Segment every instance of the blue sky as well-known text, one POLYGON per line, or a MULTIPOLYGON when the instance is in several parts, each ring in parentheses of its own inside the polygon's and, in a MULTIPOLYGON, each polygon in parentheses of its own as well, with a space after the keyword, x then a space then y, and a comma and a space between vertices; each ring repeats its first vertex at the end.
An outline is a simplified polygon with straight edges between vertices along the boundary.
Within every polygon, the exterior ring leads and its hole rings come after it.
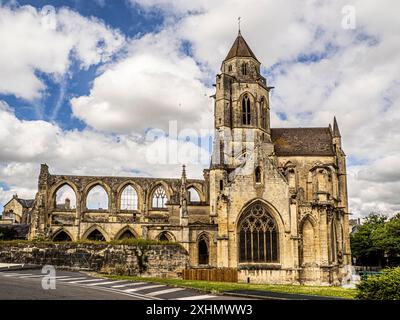
POLYGON ((350 204, 350 210, 360 216, 373 211, 390 212, 400 210, 398 195, 400 191, 400 130, 397 124, 400 119, 399 74, 399 21, 396 14, 397 1, 389 0, 390 5, 381 6, 370 0, 310 2, 307 6, 291 0, 276 1, 262 0, 181 1, 163 0, 72 0, 65 1, 0 1, 0 71, 0 204, 6 202, 15 192, 26 198, 35 196, 39 163, 47 162, 54 173, 120 175, 179 176, 181 163, 187 163, 189 177, 199 178, 209 163, 209 141, 213 124, 212 85, 215 76, 237 33, 237 17, 242 16, 242 33, 260 61, 269 85, 275 87, 271 95, 271 123, 273 127, 327 126, 337 117, 343 138, 343 146, 347 155, 350 204), (203 137, 186 144, 178 142, 178 154, 183 158, 165 163, 157 162, 174 142, 173 134, 154 142, 145 138, 151 127, 169 132, 172 123, 176 123, 178 132, 183 132, 180 141, 197 134, 203 137), (355 24, 350 28, 343 24, 350 5, 355 24))

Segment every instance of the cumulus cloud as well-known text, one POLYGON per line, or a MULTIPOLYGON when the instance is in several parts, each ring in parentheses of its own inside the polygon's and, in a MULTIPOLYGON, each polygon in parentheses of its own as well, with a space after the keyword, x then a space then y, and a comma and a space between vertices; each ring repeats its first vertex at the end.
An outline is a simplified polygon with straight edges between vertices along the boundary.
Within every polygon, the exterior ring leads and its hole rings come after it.
MULTIPOLYGON (((279 2, 254 0, 242 1, 235 0, 207 1, 129 0, 148 11, 155 10, 167 17, 163 30, 127 41, 124 56, 105 65, 94 81, 90 94, 71 99, 73 114, 91 127, 82 131, 63 131, 56 125, 43 122, 24 122, 15 118, 11 109, 3 104, 1 118, 7 125, 0 128, 1 160, 8 163, 0 170, 0 179, 24 189, 24 172, 37 172, 39 162, 49 162, 54 170, 78 174, 132 174, 132 170, 155 176, 165 176, 167 172, 179 173, 179 166, 166 166, 142 160, 144 156, 157 160, 168 154, 169 139, 160 139, 152 144, 144 141, 140 134, 149 128, 167 129, 169 120, 178 120, 180 127, 210 128, 213 120, 210 79, 216 74, 236 35, 238 15, 242 17, 242 33, 264 67, 263 71, 269 84, 275 87, 271 96, 271 121, 273 127, 306 126, 326 126, 337 116, 342 134, 344 150, 348 156, 350 211, 358 215, 365 215, 372 211, 390 212, 400 210, 398 196, 400 189, 399 164, 400 146, 400 80, 397 73, 400 68, 400 21, 397 16, 399 4, 393 0, 378 4, 373 0, 341 1, 323 1, 311 0, 301 3, 285 0, 279 2), (356 15, 356 29, 342 29, 343 10, 344 5, 353 5, 356 15), (27 135, 35 137, 33 146, 25 144, 27 135), (15 142, 16 149, 6 144, 7 140, 15 142)), ((73 51, 84 68, 99 61, 106 61, 114 49, 113 44, 103 53, 96 55, 96 40, 77 41, 80 28, 69 24, 68 28, 45 33, 39 38, 56 43, 56 48, 46 52, 19 44, 31 41, 19 40, 17 48, 33 54, 16 54, 18 64, 7 66, 16 75, 11 77, 8 70, 8 82, 0 81, 5 86, 13 86, 13 93, 25 97, 35 97, 44 86, 32 70, 37 70, 54 75, 63 74, 68 66, 68 54, 73 51), (46 58, 38 62, 37 55, 46 58)), ((115 32, 100 22, 78 16, 76 25, 93 35, 99 34, 92 26, 103 26, 110 36, 106 41, 112 44, 114 39, 120 39, 115 32)), ((25 9, 20 11, 28 17, 33 31, 39 28, 35 19, 40 14, 34 9, 25 9)), ((69 14, 58 11, 57 16, 63 26, 72 18, 73 13, 64 8, 69 14)), ((192 166, 196 176, 201 176, 201 164, 192 166)), ((17 29, 13 35, 25 40, 25 34, 17 29)), ((198 152, 199 148, 193 143, 187 153, 198 152)), ((98 39, 87 36, 81 39, 98 39)))
POLYGON ((1 125, 0 142, 0 181, 9 187, 9 191, 1 187, 0 194, 0 201, 8 201, 7 197, 17 192, 23 196, 33 197, 37 190, 37 179, 41 163, 48 163, 53 174, 62 174, 120 176, 150 176, 179 177, 181 172, 181 164, 188 164, 188 173, 190 178, 201 178, 203 168, 209 158, 208 151, 189 141, 178 141, 162 135, 155 139, 147 139, 133 135, 108 135, 88 129, 81 131, 75 130, 65 131, 56 125, 41 121, 22 121, 16 118, 11 108, 3 102, 0 102, 0 121, 1 125))
POLYGON ((400 80, 398 74, 400 67, 400 36, 398 32, 400 24, 395 8, 400 7, 395 0, 379 4, 373 1, 308 1, 301 3, 290 1, 234 1, 186 2, 162 0, 131 0, 147 10, 161 10, 171 16, 178 15, 177 37, 190 42, 192 55, 198 62, 209 68, 209 73, 217 73, 221 63, 234 39, 237 28, 237 17, 242 17, 242 33, 260 61, 264 64, 264 72, 270 85, 276 86, 271 95, 272 126, 327 126, 336 114, 343 137, 343 145, 349 159, 349 177, 350 211, 365 215, 372 211, 388 211, 399 210, 398 195, 400 180, 398 167, 400 150, 400 130, 398 125, 400 118, 400 80), (355 29, 343 29, 342 24, 346 4, 355 9, 355 29))
POLYGON ((181 42, 174 37, 173 30, 168 29, 158 34, 149 34, 132 42, 129 46, 127 56, 116 63, 107 67, 106 71, 95 79, 91 92, 88 96, 83 96, 72 99, 71 104, 74 115, 96 129, 114 132, 142 132, 148 128, 160 128, 164 130, 168 130, 169 121, 178 120, 181 125, 188 126, 192 128, 212 128, 212 101, 209 97, 213 91, 202 83, 203 73, 194 60, 180 51, 181 42))
POLYGON ((82 68, 87 68, 92 65, 109 60, 110 56, 121 48, 125 40, 121 33, 108 27, 101 21, 95 18, 86 18, 67 8, 62 8, 56 11, 52 6, 46 6, 41 11, 31 6, 11 7, 0 5, 0 39, 1 43, 0 58, 0 94, 8 94, 29 100, 39 98, 46 88, 45 84, 38 74, 43 73, 51 76, 57 81, 68 69, 73 58, 77 60, 82 68))

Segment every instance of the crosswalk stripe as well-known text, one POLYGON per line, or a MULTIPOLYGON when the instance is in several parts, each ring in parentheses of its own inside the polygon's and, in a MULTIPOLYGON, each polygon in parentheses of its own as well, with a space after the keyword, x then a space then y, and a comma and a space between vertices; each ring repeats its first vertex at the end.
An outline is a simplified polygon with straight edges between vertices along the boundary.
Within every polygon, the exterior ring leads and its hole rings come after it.
POLYGON ((4 274, 5 277, 11 277, 15 276, 13 277, 18 276, 20 275, 23 276, 33 275, 31 274, 22 274, 14 273, 12 274, 4 274))
POLYGON ((59 279, 59 281, 68 281, 79 280, 86 279, 86 277, 77 277, 73 278, 69 278, 59 279))
POLYGON ((32 275, 20 276, 16 276, 19 278, 40 278, 44 276, 43 274, 39 275, 32 275))
POLYGON ((213 298, 215 298, 215 296, 209 295, 201 295, 199 296, 194 296, 178 298, 175 300, 203 300, 213 298))
POLYGON ((82 283, 93 282, 104 281, 104 279, 82 279, 82 280, 70 282, 73 283, 82 283))
POLYGON ((112 286, 112 288, 122 288, 130 286, 133 286, 145 284, 145 282, 133 282, 135 283, 131 283, 120 285, 112 286))
POLYGON ((154 292, 147 294, 147 295, 151 296, 155 296, 171 293, 184 290, 186 289, 182 288, 172 288, 170 289, 162 290, 154 292))
POLYGON ((121 280, 119 281, 109 281, 96 283, 92 284, 88 284, 88 286, 95 286, 104 285, 118 283, 125 282, 127 281, 121 280))
POLYGON ((153 285, 151 286, 147 286, 139 287, 132 289, 122 290, 125 292, 129 292, 127 293, 132 292, 139 291, 143 290, 156 288, 161 287, 165 287, 165 285, 153 285))

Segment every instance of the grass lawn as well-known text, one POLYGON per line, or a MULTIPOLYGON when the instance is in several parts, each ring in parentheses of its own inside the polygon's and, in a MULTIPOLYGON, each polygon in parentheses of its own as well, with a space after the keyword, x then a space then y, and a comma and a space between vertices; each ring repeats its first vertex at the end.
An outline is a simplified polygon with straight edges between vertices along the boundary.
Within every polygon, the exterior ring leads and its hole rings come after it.
POLYGON ((122 280, 143 281, 161 283, 175 286, 191 288, 209 292, 216 294, 231 290, 260 290, 298 294, 302 294, 337 297, 351 299, 355 297, 356 293, 356 289, 347 289, 339 287, 314 286, 294 285, 275 285, 253 284, 237 283, 215 282, 174 279, 149 278, 129 276, 109 275, 105 276, 114 279, 122 280))

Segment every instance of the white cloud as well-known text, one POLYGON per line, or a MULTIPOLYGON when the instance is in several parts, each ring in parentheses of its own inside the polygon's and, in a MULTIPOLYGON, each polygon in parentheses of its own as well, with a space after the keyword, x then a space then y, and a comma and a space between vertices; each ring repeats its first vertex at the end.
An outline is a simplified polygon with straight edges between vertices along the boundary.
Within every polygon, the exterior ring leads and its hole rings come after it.
MULTIPOLYGON (((242 17, 242 33, 258 58, 266 66, 268 84, 275 86, 271 99, 272 126, 327 126, 336 114, 342 132, 344 149, 350 159, 349 178, 350 211, 359 215, 381 210, 390 211, 399 210, 400 179, 398 172, 400 149, 400 80, 398 74, 400 67, 400 21, 397 16, 399 4, 394 0, 379 4, 374 1, 323 1, 311 0, 300 3, 286 0, 277 2, 256 0, 240 1, 204 1, 130 0, 148 10, 162 10, 167 16, 165 29, 157 34, 149 34, 129 42, 125 57, 104 67, 101 74, 95 79, 90 94, 72 100, 73 114, 93 128, 82 131, 63 131, 57 126, 42 122, 24 122, 17 120, 9 109, 1 116, 8 125, 0 129, 3 152, 0 161, 9 162, 0 172, 0 179, 24 187, 24 176, 20 172, 15 179, 3 172, 20 169, 17 165, 22 162, 27 173, 30 165, 35 171, 39 162, 47 161, 59 172, 105 174, 131 174, 130 170, 135 169, 156 176, 165 176, 168 171, 179 174, 179 166, 159 166, 143 161, 144 155, 152 154, 155 159, 164 153, 165 143, 161 139, 155 144, 159 148, 151 148, 135 134, 149 127, 167 128, 168 120, 178 120, 181 127, 203 128, 212 126, 212 102, 207 97, 211 90, 203 83, 216 74, 236 35, 238 15, 242 17), (350 4, 356 9, 356 30, 346 30, 341 28, 342 6, 350 4), (191 43, 191 56, 183 55, 180 49, 183 40, 191 43), (315 60, 306 63, 296 60, 301 55, 315 56, 315 60), (24 144, 24 136, 34 136, 35 147, 24 144), (7 140, 16 141, 18 152, 6 144, 7 140), (287 120, 278 119, 277 112, 282 112, 289 116, 287 120), (109 131, 118 135, 100 133, 94 130, 109 131), (361 165, 355 165, 353 160, 363 161, 361 165)), ((32 50, 32 56, 21 54, 29 62, 17 65, 28 66, 31 77, 22 78, 16 66, 15 76, 8 75, 8 83, 21 84, 19 91, 30 97, 44 88, 31 70, 35 69, 55 75, 64 73, 69 60, 65 56, 72 46, 84 67, 103 58, 93 55, 91 41, 76 42, 77 35, 66 38, 65 48, 60 44, 57 50, 50 53, 32 50), (44 61, 37 62, 37 55, 45 57, 44 61), (45 61, 52 61, 49 68, 45 61)), ((45 33, 44 39, 59 44, 59 33, 45 33)), ((76 34, 79 28, 71 26, 66 33, 76 34)), ((201 175, 201 166, 194 166, 197 177, 201 175)), ((31 51, 26 47, 19 45, 18 50, 31 51)), ((73 19, 65 13, 66 21, 73 19)), ((18 37, 25 38, 24 33, 20 32, 18 37)))
POLYGON ((400 182, 397 165, 400 153, 400 81, 398 73, 400 69, 400 33, 400 21, 397 14, 400 5, 394 0, 380 4, 373 1, 309 1, 303 2, 285 1, 234 1, 186 2, 162 0, 131 0, 148 10, 162 10, 169 16, 180 15, 179 20, 175 20, 178 38, 190 41, 194 58, 211 69, 207 72, 216 74, 233 41, 237 28, 237 17, 242 16, 242 33, 258 58, 266 66, 268 84, 276 87, 271 95, 272 126, 327 126, 336 114, 342 132, 344 149, 350 160, 349 175, 350 211, 365 215, 372 210, 399 210, 398 197, 400 182), (344 30, 341 24, 343 17, 342 8, 346 5, 353 5, 356 15, 356 30, 344 30), (314 57, 315 61, 302 62, 297 59, 302 56, 314 57), (279 118, 276 112, 283 112, 287 117, 286 121, 279 118), (354 160, 362 161, 363 165, 355 167, 354 160), (198 14, 187 14, 191 10, 198 14))
POLYGON ((67 71, 70 65, 72 56, 77 59, 82 68, 87 68, 91 65, 106 61, 124 44, 124 38, 119 32, 108 27, 102 22, 95 18, 86 18, 67 8, 62 8, 56 11, 48 5, 46 10, 39 10, 31 6, 24 6, 12 8, 0 5, 0 41, 1 45, 0 56, 0 94, 9 94, 29 100, 39 98, 46 88, 45 83, 39 78, 38 73, 45 73, 57 80, 67 71))
POLYGON ((16 118, 11 108, 4 103, 0 101, 0 151, 0 181, 8 186, 11 190, 5 191, 3 187, 0 191, 0 201, 8 201, 10 196, 15 193, 25 197, 33 197, 37 191, 37 179, 41 163, 49 163, 51 173, 60 174, 119 176, 146 176, 179 177, 181 172, 181 164, 188 164, 188 172, 189 178, 202 178, 202 171, 209 158, 208 152, 191 142, 181 142, 161 136, 155 141, 141 138, 136 135, 107 135, 88 129, 81 131, 64 131, 56 125, 41 121, 22 121, 16 118), (169 147, 176 145, 175 149, 169 147))
POLYGON ((178 120, 180 125, 192 128, 212 128, 212 101, 209 96, 213 91, 201 82, 203 75, 200 68, 192 58, 180 52, 180 42, 174 36, 172 29, 168 29, 158 34, 149 34, 132 42, 129 47, 127 56, 116 63, 107 67, 103 74, 95 79, 90 95, 72 99, 71 104, 74 115, 96 129, 115 132, 142 132, 148 128, 160 128, 168 131, 168 122, 172 120, 178 120))

